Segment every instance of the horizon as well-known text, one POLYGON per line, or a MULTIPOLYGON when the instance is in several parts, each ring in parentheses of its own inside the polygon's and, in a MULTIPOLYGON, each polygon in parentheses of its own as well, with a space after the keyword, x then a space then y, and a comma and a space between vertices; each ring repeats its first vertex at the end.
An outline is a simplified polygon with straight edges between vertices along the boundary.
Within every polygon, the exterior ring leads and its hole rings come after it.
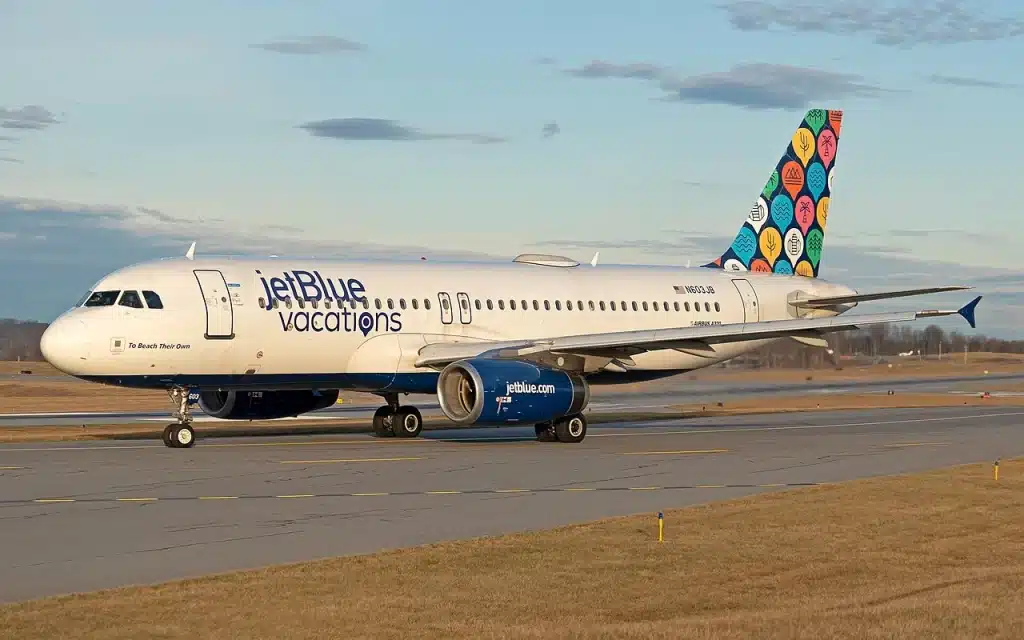
POLYGON ((924 11, 916 3, 858 0, 853 9, 781 0, 720 1, 667 6, 644 1, 607 9, 577 2, 470 5, 442 13, 423 0, 360 5, 181 1, 171 9, 122 1, 66 4, 42 0, 14 6, 0 28, 0 52, 30 63, 13 66, 0 90, 0 314, 53 320, 106 273, 143 260, 183 254, 193 240, 205 252, 326 253, 385 259, 392 256, 509 261, 520 252, 571 256, 585 268, 596 250, 601 264, 701 266, 728 247, 807 108, 839 108, 845 111, 838 177, 820 276, 864 291, 941 284, 973 284, 976 290, 860 306, 854 312, 959 306, 981 294, 977 331, 945 320, 940 327, 1008 339, 1024 338, 1024 237, 1006 215, 1006 185, 1013 184, 1024 134, 1011 117, 1024 107, 1024 86, 1012 61, 1024 58, 1024 8, 1013 2, 943 3, 924 11))

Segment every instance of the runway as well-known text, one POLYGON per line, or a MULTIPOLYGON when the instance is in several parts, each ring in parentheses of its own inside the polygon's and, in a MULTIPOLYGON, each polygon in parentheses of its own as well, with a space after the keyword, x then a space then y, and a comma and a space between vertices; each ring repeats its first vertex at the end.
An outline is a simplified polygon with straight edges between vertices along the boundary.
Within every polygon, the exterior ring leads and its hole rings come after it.
MULTIPOLYGON (((649 410, 676 404, 699 402, 714 402, 784 394, 885 393, 890 390, 897 392, 958 392, 975 391, 977 384, 1024 381, 1024 374, 997 374, 980 376, 895 378, 891 380, 739 384, 717 381, 680 381, 678 387, 666 390, 622 392, 613 387, 597 388, 590 406, 596 410, 649 410)), ((130 424, 144 422, 169 422, 171 412, 169 403, 166 411, 128 412, 77 412, 0 414, 0 427, 53 426, 105 424, 130 424)), ((328 420, 342 417, 370 419, 377 405, 335 405, 325 409, 304 414, 301 420, 328 420)), ((435 396, 409 396, 408 402, 416 404, 425 415, 441 415, 435 396)), ((198 406, 193 406, 193 413, 199 423, 215 419, 205 415, 198 406)))
POLYGON ((934 409, 856 411, 680 420, 646 424, 615 423, 593 426, 585 442, 575 445, 535 442, 531 428, 432 431, 415 440, 377 439, 361 434, 320 437, 200 440, 194 449, 170 450, 158 442, 133 444, 109 442, 4 445, 0 451, 0 602, 141 583, 439 541, 552 527, 610 516, 657 511, 764 491, 1024 455, 1024 409, 961 407, 934 409))

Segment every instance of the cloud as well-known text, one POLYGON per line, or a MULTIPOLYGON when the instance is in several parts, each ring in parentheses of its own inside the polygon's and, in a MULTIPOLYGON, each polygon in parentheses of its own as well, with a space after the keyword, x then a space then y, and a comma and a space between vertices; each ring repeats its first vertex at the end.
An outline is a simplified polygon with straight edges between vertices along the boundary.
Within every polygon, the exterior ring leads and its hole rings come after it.
POLYGON ((879 87, 865 83, 861 76, 786 65, 756 63, 736 65, 731 70, 691 76, 681 80, 666 99, 694 103, 709 103, 726 104, 751 109, 807 109, 813 103, 825 100, 836 100, 853 97, 876 97, 884 90, 879 87))
POLYGON ((506 142, 504 138, 489 135, 473 133, 428 133, 399 123, 393 120, 370 118, 337 118, 304 123, 298 126, 315 136, 347 140, 366 141, 412 141, 457 140, 466 141, 478 144, 492 144, 506 142))
POLYGON ((975 88, 1007 89, 1021 86, 1014 84, 981 79, 938 74, 933 74, 926 77, 930 83, 937 84, 975 88))
POLYGON ((536 64, 548 66, 556 64, 557 60, 552 57, 544 56, 536 59, 535 62, 536 64))
POLYGON ((802 1, 734 0, 718 5, 728 14, 731 25, 742 31, 769 31, 774 27, 795 32, 817 32, 842 35, 866 34, 878 44, 886 46, 912 47, 921 44, 939 45, 1003 39, 1024 35, 1024 18, 1007 16, 986 19, 981 13, 965 9, 962 2, 955 0, 940 0, 927 4, 902 2, 895 5, 874 0, 851 0, 823 5, 802 1))
POLYGON ((17 142, 19 139, 16 137, 4 135, 0 135, 0 141, 9 142, 17 142))
POLYGON ((665 72, 666 68, 649 63, 633 63, 619 64, 598 60, 594 60, 581 67, 564 70, 565 74, 580 78, 605 79, 609 78, 655 80, 660 79, 665 72))
POLYGON ((0 127, 7 129, 30 130, 41 130, 59 122, 53 113, 40 105, 29 105, 18 108, 8 108, 0 107, 0 127))
POLYGON ((556 122, 552 121, 544 125, 542 129, 542 133, 543 137, 548 138, 552 137, 561 132, 560 127, 556 122))
POLYGON ((335 36, 305 36, 275 41, 255 44, 249 46, 279 53, 297 55, 316 55, 357 52, 365 51, 367 47, 361 43, 335 36))
POLYGON ((23 161, 17 158, 6 156, 0 156, 0 162, 19 164, 23 164, 23 161))
POLYGON ((839 100, 851 97, 875 97, 886 90, 866 82, 861 76, 828 71, 813 68, 763 63, 737 64, 729 70, 681 77, 667 67, 647 62, 621 64, 603 61, 593 61, 581 67, 567 69, 562 72, 575 78, 598 79, 634 79, 654 84, 664 93, 660 100, 705 104, 725 104, 751 109, 806 109, 813 103, 824 100, 839 100))

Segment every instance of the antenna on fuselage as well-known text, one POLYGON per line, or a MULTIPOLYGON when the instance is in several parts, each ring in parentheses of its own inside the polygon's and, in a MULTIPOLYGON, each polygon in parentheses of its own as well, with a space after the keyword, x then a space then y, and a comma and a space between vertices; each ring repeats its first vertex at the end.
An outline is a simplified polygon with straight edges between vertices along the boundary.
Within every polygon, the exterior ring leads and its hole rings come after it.
POLYGON ((196 246, 196 242, 194 240, 190 247, 187 251, 185 255, 186 259, 193 260, 194 258, 196 246))
POLYGON ((598 263, 599 253, 601 252, 597 251, 592 259, 590 263, 592 267, 596 267, 598 263))

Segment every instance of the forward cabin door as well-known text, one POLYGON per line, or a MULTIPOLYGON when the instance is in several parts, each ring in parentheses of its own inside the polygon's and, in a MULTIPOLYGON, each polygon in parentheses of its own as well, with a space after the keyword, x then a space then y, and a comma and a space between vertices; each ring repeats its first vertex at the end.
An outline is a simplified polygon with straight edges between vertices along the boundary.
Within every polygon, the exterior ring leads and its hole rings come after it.
POLYGON ((744 314, 744 323, 758 322, 760 319, 758 300, 754 289, 748 280, 744 279, 733 279, 732 281, 739 293, 743 304, 744 314))
POLYGON ((205 339, 232 339, 234 335, 234 323, 233 308, 227 284, 222 272, 218 270, 193 270, 205 303, 206 315, 206 326, 205 339))
POLYGON ((446 292, 439 292, 438 297, 442 325, 451 325, 453 321, 453 307, 450 294, 446 292))

